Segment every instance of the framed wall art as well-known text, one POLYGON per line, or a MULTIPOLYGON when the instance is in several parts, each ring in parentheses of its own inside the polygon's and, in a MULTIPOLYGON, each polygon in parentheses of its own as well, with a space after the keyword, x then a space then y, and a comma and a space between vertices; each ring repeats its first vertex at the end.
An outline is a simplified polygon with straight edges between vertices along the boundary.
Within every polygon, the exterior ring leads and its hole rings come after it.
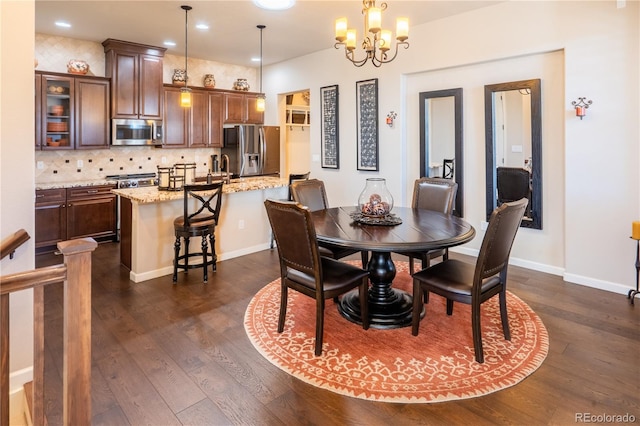
POLYGON ((339 154, 338 97, 338 85, 320 87, 321 111, 321 168, 339 169, 339 154))
POLYGON ((357 133, 357 169, 368 171, 379 171, 378 157, 379 153, 378 140, 378 78, 356 82, 357 133))

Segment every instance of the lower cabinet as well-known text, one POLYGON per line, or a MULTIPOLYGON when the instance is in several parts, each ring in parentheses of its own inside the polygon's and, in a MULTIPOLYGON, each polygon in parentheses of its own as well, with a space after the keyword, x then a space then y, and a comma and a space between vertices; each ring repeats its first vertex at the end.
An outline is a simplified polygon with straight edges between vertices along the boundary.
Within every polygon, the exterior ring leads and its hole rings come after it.
POLYGON ((58 242, 77 238, 91 237, 100 240, 117 240, 117 224, 116 195, 111 193, 112 185, 91 186, 62 189, 36 190, 35 217, 35 244, 37 251, 42 252, 54 249, 58 242))

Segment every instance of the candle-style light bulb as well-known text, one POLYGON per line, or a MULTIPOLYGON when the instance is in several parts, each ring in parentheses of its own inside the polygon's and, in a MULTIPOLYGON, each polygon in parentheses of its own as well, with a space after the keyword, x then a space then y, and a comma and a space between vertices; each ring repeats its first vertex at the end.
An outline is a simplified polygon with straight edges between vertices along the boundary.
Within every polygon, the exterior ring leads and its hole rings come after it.
POLYGON ((370 7, 367 11, 367 30, 374 34, 380 31, 381 27, 381 18, 382 10, 377 7, 370 7))
POLYGON ((385 52, 389 50, 391 46, 391 41, 392 35, 390 30, 382 30, 381 33, 380 41, 379 46, 381 51, 385 52))
POLYGON ((353 51, 356 47, 356 39, 357 35, 355 29, 349 29, 347 30, 346 41, 346 49, 349 51, 353 51))
POLYGON ((402 42, 408 39, 409 25, 408 20, 409 19, 405 17, 401 17, 397 19, 396 30, 396 39, 401 42, 402 42))
POLYGON ((347 19, 346 17, 342 17, 335 20, 335 37, 338 42, 342 43, 347 37, 347 19))

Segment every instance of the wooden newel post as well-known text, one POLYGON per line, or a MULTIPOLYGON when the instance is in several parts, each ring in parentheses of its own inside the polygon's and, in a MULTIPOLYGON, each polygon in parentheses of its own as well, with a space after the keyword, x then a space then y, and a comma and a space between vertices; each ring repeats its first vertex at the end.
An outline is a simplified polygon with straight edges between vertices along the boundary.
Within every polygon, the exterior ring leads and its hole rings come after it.
POLYGON ((64 320, 63 343, 64 349, 63 372, 63 421, 65 425, 91 425, 91 256, 98 244, 92 239, 86 238, 61 242, 56 246, 64 256, 64 261, 67 268, 67 279, 64 285, 64 320))

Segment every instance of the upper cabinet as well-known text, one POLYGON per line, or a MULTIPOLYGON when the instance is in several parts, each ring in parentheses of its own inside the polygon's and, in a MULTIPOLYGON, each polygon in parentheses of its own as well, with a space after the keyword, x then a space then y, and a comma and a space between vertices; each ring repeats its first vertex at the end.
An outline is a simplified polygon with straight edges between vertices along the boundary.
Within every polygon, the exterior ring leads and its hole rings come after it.
POLYGON ((112 39, 108 39, 103 42, 106 66, 105 73, 111 80, 112 118, 149 119, 162 119, 163 91, 163 59, 165 48, 156 47, 112 39))
POLYGON ((109 79, 98 77, 36 72, 35 76, 36 98, 36 138, 36 148, 49 149, 83 149, 108 148, 110 136, 109 116, 110 112, 110 84, 109 79))
POLYGON ((258 95, 257 93, 235 92, 226 92, 224 96, 225 109, 224 124, 262 124, 264 121, 264 112, 257 112, 256 105, 258 95))

